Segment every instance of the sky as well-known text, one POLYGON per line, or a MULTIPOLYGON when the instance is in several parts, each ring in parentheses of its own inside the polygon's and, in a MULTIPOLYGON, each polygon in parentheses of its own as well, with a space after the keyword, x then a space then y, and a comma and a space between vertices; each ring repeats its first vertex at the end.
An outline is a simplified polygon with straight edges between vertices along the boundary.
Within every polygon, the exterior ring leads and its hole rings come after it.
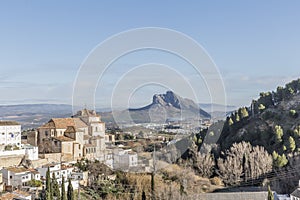
MULTIPOLYGON (((226 104, 238 106, 248 106, 252 98, 257 98, 260 92, 273 90, 293 79, 300 77, 300 37, 300 2, 295 0, 287 1, 232 1, 190 1, 186 2, 164 1, 140 1, 136 0, 120 1, 8 1, 2 0, 0 4, 0 105, 36 103, 57 103, 72 104, 73 85, 81 65, 93 49, 102 42, 111 36, 127 30, 145 27, 159 27, 175 30, 192 38, 202 46, 217 66, 225 86, 226 96, 226 104)), ((170 54, 150 50, 146 50, 125 56, 116 61, 102 78, 95 93, 95 100, 98 108, 111 106, 112 92, 122 76, 138 65, 150 63, 161 63, 172 67, 197 88, 199 94, 196 99, 179 84, 175 90, 179 95, 196 100, 203 103, 211 102, 208 91, 203 80, 200 76, 196 77, 189 64, 170 54)), ((118 106, 125 106, 126 102, 132 107, 145 105, 151 101, 153 94, 164 92, 169 89, 168 85, 153 84, 140 87, 132 94, 130 99, 116 98, 113 103, 118 106)), ((153 76, 172 81, 172 76, 162 73, 158 73, 153 76)), ((83 99, 82 106, 86 103, 83 99)), ((224 103, 217 101, 213 103, 224 103)))

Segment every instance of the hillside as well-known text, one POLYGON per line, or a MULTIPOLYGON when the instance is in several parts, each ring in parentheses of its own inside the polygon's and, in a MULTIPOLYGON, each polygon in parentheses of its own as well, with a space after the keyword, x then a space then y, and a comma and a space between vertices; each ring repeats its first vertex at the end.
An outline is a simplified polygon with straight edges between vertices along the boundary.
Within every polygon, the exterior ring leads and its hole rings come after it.
POLYGON ((264 146, 270 154, 275 150, 279 153, 285 153, 285 154, 297 151, 300 146, 299 135, 300 118, 298 113, 300 112, 300 81, 297 80, 287 84, 285 87, 278 87, 277 91, 261 93, 259 99, 252 102, 251 108, 247 108, 248 116, 242 116, 241 111, 237 111, 227 118, 221 135, 218 143, 221 145, 222 149, 226 149, 235 142, 248 141, 253 145, 259 145, 264 146), (289 148, 291 145, 289 140, 291 136, 295 142, 295 148, 289 148))
POLYGON ((47 121, 51 118, 56 117, 66 117, 71 115, 72 111, 72 107, 71 105, 61 104, 25 104, 21 105, 6 105, 0 106, 0 119, 3 120, 13 120, 17 121, 21 123, 23 129, 32 128, 38 127, 47 121))

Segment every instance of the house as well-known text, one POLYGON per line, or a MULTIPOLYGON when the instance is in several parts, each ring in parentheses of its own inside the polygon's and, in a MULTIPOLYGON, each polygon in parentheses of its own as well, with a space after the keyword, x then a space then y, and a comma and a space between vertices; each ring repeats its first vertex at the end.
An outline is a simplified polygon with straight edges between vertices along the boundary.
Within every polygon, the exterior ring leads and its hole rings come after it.
POLYGON ((27 159, 33 160, 37 160, 38 158, 38 147, 36 146, 21 144, 21 126, 18 122, 12 121, 0 121, 0 159, 2 163, 1 166, 4 167, 18 165, 25 155, 27 159))
POLYGON ((77 112, 77 114, 69 118, 54 118, 49 121, 45 124, 38 128, 38 136, 39 152, 44 154, 48 153, 61 153, 61 161, 68 161, 77 160, 83 158, 102 160, 104 160, 105 148, 106 150, 105 141, 105 123, 101 121, 101 117, 94 111, 84 109, 77 112))
POLYGON ((138 157, 137 153, 133 152, 130 150, 125 150, 117 148, 113 150, 113 169, 129 170, 130 168, 135 167, 138 165, 138 157))
POLYGON ((59 163, 51 163, 44 165, 41 167, 37 168, 37 170, 40 174, 41 175, 41 179, 45 181, 46 179, 46 174, 49 168, 51 179, 53 176, 54 175, 57 180, 57 181, 60 185, 62 181, 62 177, 66 178, 64 179, 66 180, 71 177, 72 172, 74 169, 74 167, 70 167, 68 166, 62 165, 59 163))
POLYGON ((0 145, 4 147, 11 146, 19 147, 21 144, 21 126, 18 122, 12 121, 0 121, 0 145))
POLYGON ((25 154, 29 160, 38 160, 38 148, 37 146, 33 146, 29 144, 24 144, 23 146, 22 144, 22 148, 25 152, 25 154))
POLYGON ((72 180, 76 180, 79 181, 80 185, 87 186, 88 182, 88 171, 84 171, 86 172, 72 172, 71 177, 72 180))
POLYGON ((29 183, 28 182, 34 179, 36 180, 40 180, 40 176, 38 172, 34 170, 25 168, 23 167, 7 167, 9 168, 4 168, 0 171, 2 171, 3 181, 6 185, 9 185, 15 187, 20 187, 25 186, 29 183))

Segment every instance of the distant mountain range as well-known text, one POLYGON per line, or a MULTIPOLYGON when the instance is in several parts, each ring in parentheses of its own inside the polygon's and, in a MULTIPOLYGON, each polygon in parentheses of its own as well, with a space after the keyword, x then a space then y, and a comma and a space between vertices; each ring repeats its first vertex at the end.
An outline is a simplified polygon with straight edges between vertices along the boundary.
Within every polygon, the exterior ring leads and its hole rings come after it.
MULTIPOLYGON (((189 99, 181 97, 173 92, 169 91, 164 94, 157 94, 153 96, 152 103, 142 108, 133 108, 125 110, 118 110, 113 112, 108 108, 96 110, 101 114, 103 122, 113 122, 117 118, 119 122, 128 123, 128 115, 134 123, 151 122, 164 122, 167 120, 192 119, 203 118, 210 118, 212 114, 208 111, 214 111, 213 116, 217 112, 224 111, 225 106, 229 111, 234 110, 234 106, 227 106, 216 104, 197 104, 193 101, 189 99)), ((37 127, 48 121, 49 119, 57 117, 68 117, 72 115, 72 106, 67 104, 23 104, 21 105, 4 105, 0 106, 0 120, 14 120, 20 122, 24 129, 37 127)))
POLYGON ((34 128, 39 126, 46 122, 51 118, 60 117, 66 117, 72 115, 72 107, 71 105, 61 104, 25 104, 21 105, 6 105, 0 106, 0 120, 14 120, 19 122, 22 124, 22 128, 26 129, 29 128, 34 128))

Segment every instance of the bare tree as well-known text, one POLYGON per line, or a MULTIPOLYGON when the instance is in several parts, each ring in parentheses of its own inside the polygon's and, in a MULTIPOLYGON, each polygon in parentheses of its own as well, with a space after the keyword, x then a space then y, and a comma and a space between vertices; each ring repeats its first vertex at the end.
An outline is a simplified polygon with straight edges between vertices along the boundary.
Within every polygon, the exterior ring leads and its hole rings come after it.
POLYGON ((208 178, 213 174, 213 170, 215 165, 214 159, 212 155, 208 153, 206 154, 198 152, 197 155, 194 165, 194 167, 200 175, 200 176, 208 178))
POLYGON ((225 159, 219 158, 218 161, 218 169, 217 171, 223 180, 225 184, 229 185, 233 185, 238 183, 242 181, 246 181, 250 179, 257 179, 262 175, 272 170, 272 156, 268 154, 268 152, 262 147, 259 146, 253 147, 250 143, 243 142, 239 143, 234 143, 232 147, 225 153, 225 159))

